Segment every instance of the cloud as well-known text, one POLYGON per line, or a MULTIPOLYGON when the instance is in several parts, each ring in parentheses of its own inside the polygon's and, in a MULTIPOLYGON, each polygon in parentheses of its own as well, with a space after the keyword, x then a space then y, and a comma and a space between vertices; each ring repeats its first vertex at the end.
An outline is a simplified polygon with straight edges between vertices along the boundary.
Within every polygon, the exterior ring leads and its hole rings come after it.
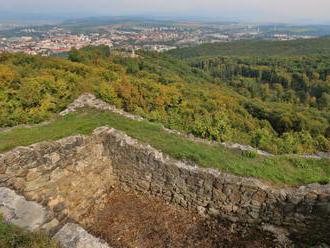
POLYGON ((112 15, 135 14, 145 14, 149 13, 160 14, 160 13, 169 14, 211 16, 218 17, 222 16, 227 17, 248 17, 253 19, 272 20, 304 19, 325 20, 329 20, 330 0, 91 0, 4 0, 0 0, 1 8, 6 11, 27 12, 32 12, 36 13, 41 12, 73 12, 77 13, 81 12, 95 14, 112 15))

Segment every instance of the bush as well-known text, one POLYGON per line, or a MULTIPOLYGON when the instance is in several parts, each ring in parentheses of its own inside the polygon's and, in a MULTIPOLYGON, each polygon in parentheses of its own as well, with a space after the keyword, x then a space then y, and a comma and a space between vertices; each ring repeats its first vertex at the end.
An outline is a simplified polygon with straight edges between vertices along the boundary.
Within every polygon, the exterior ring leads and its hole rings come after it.
POLYGON ((278 149, 276 140, 274 136, 269 130, 265 128, 260 128, 262 129, 257 129, 256 131, 252 132, 251 144, 254 146, 263 150, 269 151, 273 153, 274 154, 278 153, 278 149))
POLYGON ((242 156, 249 158, 256 158, 257 156, 257 152, 255 151, 242 151, 242 156))
POLYGON ((99 86, 95 88, 95 92, 96 96, 104 100, 105 102, 116 105, 116 106, 120 105, 120 100, 117 95, 114 89, 110 83, 102 82, 101 82, 99 86))
POLYGON ((327 152, 330 150, 330 140, 321 135, 320 135, 316 138, 317 144, 317 146, 320 151, 327 152))

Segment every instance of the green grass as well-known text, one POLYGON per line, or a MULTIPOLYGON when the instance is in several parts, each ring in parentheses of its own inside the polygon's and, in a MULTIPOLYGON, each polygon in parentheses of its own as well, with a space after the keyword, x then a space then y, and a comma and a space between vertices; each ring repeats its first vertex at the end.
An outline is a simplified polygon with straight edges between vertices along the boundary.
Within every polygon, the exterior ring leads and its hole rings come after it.
POLYGON ((57 244, 44 234, 35 232, 31 232, 25 231, 13 225, 4 223, 0 215, 0 247, 3 248, 58 248, 57 244))
POLYGON ((106 125, 125 132, 130 136, 150 145, 178 159, 184 159, 193 161, 204 167, 208 167, 215 168, 238 175, 256 177, 262 179, 281 185, 285 184, 294 185, 299 185, 317 182, 324 183, 330 182, 330 163, 329 159, 324 159, 318 160, 312 159, 292 158, 281 156, 274 157, 252 156, 247 156, 240 152, 226 149, 219 145, 211 145, 196 143, 182 137, 170 134, 162 130, 161 125, 144 121, 140 122, 134 121, 110 112, 100 112, 89 110, 85 110, 78 113, 71 114, 67 116, 58 118, 53 122, 47 125, 34 127, 29 129, 25 128, 17 128, 7 132, 0 133, 0 152, 7 151, 18 146, 24 146, 46 140, 54 140, 71 135, 84 134, 90 134, 95 128, 106 125))

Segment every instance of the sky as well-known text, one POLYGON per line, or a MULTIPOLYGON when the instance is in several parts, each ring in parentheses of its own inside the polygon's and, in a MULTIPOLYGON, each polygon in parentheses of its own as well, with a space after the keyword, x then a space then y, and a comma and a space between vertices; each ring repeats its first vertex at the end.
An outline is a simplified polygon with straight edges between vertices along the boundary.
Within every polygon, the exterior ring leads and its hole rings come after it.
POLYGON ((232 19, 254 21, 279 22, 295 21, 314 22, 330 22, 330 0, 0 0, 0 12, 17 13, 44 15, 57 14, 81 16, 112 16, 135 15, 169 16, 186 17, 201 17, 213 19, 232 19))

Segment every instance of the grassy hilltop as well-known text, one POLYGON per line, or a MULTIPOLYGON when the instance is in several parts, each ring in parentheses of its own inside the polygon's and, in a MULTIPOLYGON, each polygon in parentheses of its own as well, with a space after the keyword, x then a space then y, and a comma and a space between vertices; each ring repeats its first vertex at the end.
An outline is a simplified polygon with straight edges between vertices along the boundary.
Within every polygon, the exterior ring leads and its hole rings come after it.
POLYGON ((192 161, 204 167, 210 168, 214 168, 241 176, 250 176, 266 180, 281 185, 299 185, 317 182, 324 184, 330 182, 330 174, 329 159, 323 159, 319 160, 280 156, 276 157, 264 157, 248 152, 233 151, 225 148, 220 145, 210 145, 201 143, 197 143, 176 135, 165 132, 160 125, 146 121, 141 122, 128 119, 119 115, 109 112, 103 112, 85 109, 86 110, 63 117, 57 118, 47 125, 32 127, 34 128, 20 128, 14 129, 8 132, 0 133, 0 153, 18 146, 24 146, 47 140, 56 140, 64 137, 81 134, 91 134, 95 128, 106 125, 125 132, 130 136, 146 144, 150 144, 157 149, 178 159, 192 161))

